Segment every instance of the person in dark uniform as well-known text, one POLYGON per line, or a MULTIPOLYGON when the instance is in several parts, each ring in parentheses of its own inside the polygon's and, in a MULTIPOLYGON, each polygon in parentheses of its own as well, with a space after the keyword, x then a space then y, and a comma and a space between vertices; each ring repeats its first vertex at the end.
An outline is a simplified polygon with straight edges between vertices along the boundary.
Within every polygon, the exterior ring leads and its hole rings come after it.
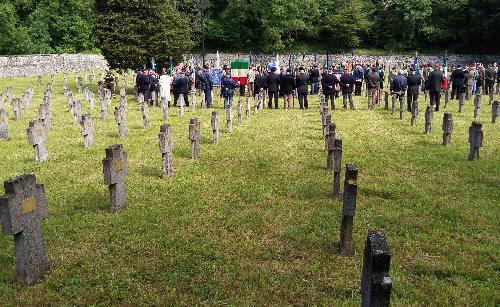
POLYGON ((355 109, 353 102, 352 95, 354 87, 356 81, 352 74, 348 72, 341 76, 340 80, 340 84, 343 97, 343 109, 346 110, 347 108, 347 99, 349 99, 350 109, 353 110, 355 109))
POLYGON ((414 68, 410 68, 410 73, 407 79, 407 83, 408 87, 407 92, 407 107, 409 112, 412 112, 411 111, 413 104, 417 104, 417 102, 419 94, 419 88, 421 84, 421 79, 419 75, 417 75, 414 68))
POLYGON ((114 79, 115 79, 113 73, 111 71, 107 71, 107 74, 105 78, 105 82, 106 88, 110 90, 112 92, 114 92, 115 88, 115 84, 114 79))
POLYGON ((308 91, 308 87, 309 77, 305 72, 305 68, 301 67, 300 66, 299 73, 296 77, 295 81, 296 85, 300 109, 308 109, 308 97, 307 99, 308 91))
POLYGON ((268 91, 269 98, 268 103, 268 108, 272 110, 272 103, 274 97, 274 101, 275 109, 278 109, 278 102, 279 80, 279 76, 275 73, 276 71, 276 67, 272 67, 271 69, 271 73, 267 76, 266 81, 266 87, 268 91))
POLYGON ((257 95, 266 88, 266 77, 262 74, 260 70, 257 70, 256 73, 254 84, 254 94, 257 95))
POLYGON ((311 70, 310 75, 311 93, 312 94, 318 94, 319 92, 319 88, 318 84, 320 73, 317 64, 314 64, 312 69, 311 70))
POLYGON ((325 96, 325 100, 327 104, 330 99, 331 105, 331 109, 335 111, 335 101, 336 87, 339 83, 339 81, 334 73, 332 68, 330 68, 327 73, 326 73, 322 79, 322 83, 323 93, 325 96))
POLYGON ((184 98, 184 102, 185 106, 189 106, 188 94, 189 90, 189 81, 187 77, 185 76, 185 72, 183 69, 180 74, 176 77, 173 83, 174 89, 174 106, 177 106, 177 103, 180 95, 182 94, 184 98))
POLYGON ((461 94, 462 90, 463 82, 465 78, 465 74, 460 65, 458 65, 456 69, 454 69, 451 75, 452 86, 451 99, 451 100, 456 99, 454 98, 459 99, 459 95, 461 94))
POLYGON ((435 65, 435 67, 433 71, 429 74, 428 85, 429 96, 430 100, 430 103, 433 107, 435 104, 435 111, 439 111, 440 104, 440 100, 441 86, 444 77, 442 72, 440 70, 438 65, 435 65))
POLYGON ((281 85, 280 87, 284 97, 284 108, 286 109, 290 109, 292 104, 293 99, 293 95, 295 87, 295 80, 293 76, 291 74, 291 70, 289 67, 286 71, 286 72, 281 79, 281 85))

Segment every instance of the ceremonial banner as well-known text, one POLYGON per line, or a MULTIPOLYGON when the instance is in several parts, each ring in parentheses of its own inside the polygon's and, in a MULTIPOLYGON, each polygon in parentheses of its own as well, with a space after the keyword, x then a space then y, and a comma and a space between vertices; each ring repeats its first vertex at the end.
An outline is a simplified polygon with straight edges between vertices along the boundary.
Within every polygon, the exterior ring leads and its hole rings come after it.
POLYGON ((211 71, 212 80, 214 85, 219 85, 221 84, 221 80, 222 76, 221 69, 216 68, 211 71))

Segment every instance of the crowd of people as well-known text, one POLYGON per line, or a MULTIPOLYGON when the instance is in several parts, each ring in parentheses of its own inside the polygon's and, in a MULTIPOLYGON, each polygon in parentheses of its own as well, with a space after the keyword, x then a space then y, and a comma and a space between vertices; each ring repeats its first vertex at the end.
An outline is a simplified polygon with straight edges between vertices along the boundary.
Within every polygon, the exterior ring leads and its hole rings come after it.
MULTIPOLYGON (((420 93, 428 92, 430 104, 439 112, 442 91, 450 91, 452 100, 463 94, 468 101, 472 95, 479 93, 489 94, 497 83, 496 92, 500 92, 500 71, 496 63, 486 65, 476 63, 463 67, 459 65, 447 67, 440 64, 428 64, 420 66, 409 63, 405 66, 388 67, 384 65, 351 62, 320 67, 316 63, 310 67, 298 66, 279 70, 277 66, 250 66, 244 84, 234 77, 229 66, 224 66, 221 70, 220 90, 219 94, 224 100, 224 108, 230 108, 237 89, 242 97, 246 93, 262 102, 266 99, 268 109, 279 109, 279 97, 283 98, 283 108, 288 109, 294 108, 296 98, 300 109, 309 109, 309 95, 316 95, 321 91, 332 109, 336 109, 335 100, 342 96, 343 108, 355 109, 353 96, 362 96, 363 89, 367 98, 368 108, 372 109, 381 102, 382 90, 387 90, 399 100, 407 99, 407 111, 411 111, 412 105, 417 102, 420 93)), ((210 67, 206 65, 200 68, 181 65, 168 71, 165 68, 160 76, 154 70, 138 70, 136 81, 137 94, 143 94, 145 101, 151 100, 153 91, 159 99, 166 99, 170 107, 171 93, 173 93, 173 105, 176 106, 180 96, 183 95, 184 105, 189 106, 189 94, 195 89, 202 95, 206 107, 211 108, 214 85, 210 67)))

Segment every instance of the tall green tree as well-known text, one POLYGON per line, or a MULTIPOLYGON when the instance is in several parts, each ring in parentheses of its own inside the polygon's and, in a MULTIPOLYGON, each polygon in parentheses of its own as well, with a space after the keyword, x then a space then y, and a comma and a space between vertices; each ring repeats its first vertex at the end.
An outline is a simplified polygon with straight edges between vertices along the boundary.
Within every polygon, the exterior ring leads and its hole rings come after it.
POLYGON ((147 66, 150 58, 154 58, 160 65, 165 66, 170 57, 180 61, 184 53, 188 52, 192 46, 191 33, 188 20, 180 16, 178 12, 174 10, 168 1, 164 0, 96 0, 95 31, 97 45, 112 68, 119 69, 137 68, 147 66))

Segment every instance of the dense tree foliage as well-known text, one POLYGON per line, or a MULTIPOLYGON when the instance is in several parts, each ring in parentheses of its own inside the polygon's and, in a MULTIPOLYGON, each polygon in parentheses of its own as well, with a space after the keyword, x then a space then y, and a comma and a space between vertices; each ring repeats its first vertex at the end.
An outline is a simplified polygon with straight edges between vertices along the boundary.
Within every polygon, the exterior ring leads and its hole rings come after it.
MULTIPOLYGON (((327 50, 336 52, 356 47, 378 48, 391 51, 440 50, 446 49, 452 52, 497 52, 500 48, 500 0, 271 0, 167 0, 151 1, 128 0, 123 3, 135 3, 143 9, 131 15, 124 11, 124 18, 119 18, 122 11, 116 11, 105 17, 95 10, 101 3, 116 3, 115 8, 120 8, 117 1, 108 1, 92 0, 0 0, 0 53, 5 54, 63 52, 76 52, 96 48, 105 48, 104 41, 96 39, 94 28, 104 29, 110 18, 121 26, 115 30, 121 31, 125 42, 136 45, 138 36, 125 37, 128 30, 141 31, 153 37, 141 43, 146 44, 156 43, 162 34, 169 36, 167 53, 184 51, 194 42, 197 50, 201 44, 200 4, 204 3, 206 44, 209 49, 232 51, 278 51, 327 50), (133 16, 155 20, 150 24, 136 25, 133 16), (163 26, 162 17, 170 20, 167 28, 163 26), (190 34, 184 29, 185 23, 191 26, 190 34), (182 40, 171 40, 175 37, 186 37, 182 40), (102 17, 93 20, 95 13, 102 17)), ((129 46, 127 50, 132 50, 138 46, 129 46)))
POLYGON ((125 69, 145 66, 151 58, 155 58, 156 62, 166 68, 170 56, 179 61, 185 52, 190 50, 192 46, 189 22, 178 14, 166 0, 96 0, 95 35, 98 46, 112 68, 125 69))

